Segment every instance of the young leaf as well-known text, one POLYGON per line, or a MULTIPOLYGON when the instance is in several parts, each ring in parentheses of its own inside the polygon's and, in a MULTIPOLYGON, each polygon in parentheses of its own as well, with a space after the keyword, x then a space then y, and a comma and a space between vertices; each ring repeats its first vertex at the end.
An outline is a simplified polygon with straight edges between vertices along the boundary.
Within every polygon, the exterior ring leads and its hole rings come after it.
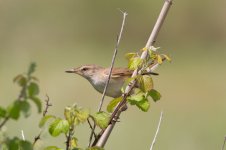
POLYGON ((144 98, 146 99, 143 99, 143 100, 136 103, 136 106, 142 110, 142 111, 147 112, 148 111, 150 107, 150 103, 149 103, 148 99, 144 98))
POLYGON ((162 59, 160 55, 157 55, 157 60, 158 64, 162 64, 162 59))
POLYGON ((38 111, 38 113, 41 113, 42 111, 42 105, 41 100, 37 97, 33 97, 35 96, 29 98, 34 102, 37 107, 38 111))
POLYGON ((171 62, 171 58, 168 56, 164 54, 161 55, 165 58, 167 59, 165 60, 169 60, 167 61, 171 62))
POLYGON ((98 112, 93 115, 94 121, 95 119, 95 122, 99 127, 103 129, 106 128, 109 122, 110 118, 110 114, 109 114, 105 112, 101 111, 102 112, 98 112))
POLYGON ((77 147, 78 146, 77 141, 78 143, 78 139, 76 137, 72 137, 70 141, 70 144, 72 149, 77 147))
POLYGON ((133 57, 135 58, 131 58, 129 61, 128 67, 130 70, 134 70, 138 68, 142 63, 142 59, 139 57, 133 57))
POLYGON ((137 55, 136 53, 128 53, 125 55, 126 59, 128 59, 129 60, 137 55))
POLYGON ((161 96, 161 94, 157 91, 153 89, 152 90, 148 92, 148 95, 152 97, 152 98, 155 102, 159 100, 160 100, 161 96))
POLYGON ((50 124, 49 129, 49 133, 54 137, 55 137, 61 134, 62 133, 67 133, 69 129, 69 124, 67 120, 63 120, 63 119, 58 118, 56 119, 50 124))
POLYGON ((146 75, 144 75, 142 76, 143 80, 143 87, 142 88, 144 92, 151 91, 149 90, 153 89, 153 81, 151 77, 152 76, 146 75))
POLYGON ((128 103, 129 101, 132 105, 136 103, 137 102, 142 101, 145 97, 143 92, 139 92, 137 93, 127 97, 128 103))
POLYGON ((30 97, 31 97, 35 96, 39 94, 39 88, 37 84, 33 82, 32 81, 28 87, 29 98, 30 97))
POLYGON ((119 98, 116 98, 111 101, 110 102, 107 106, 107 111, 109 112, 113 112, 113 111, 115 107, 115 105, 116 107, 118 103, 122 101, 122 97, 117 97, 119 98))
POLYGON ((40 120, 39 125, 40 128, 44 126, 47 121, 52 118, 57 118, 55 116, 51 115, 47 115, 45 116, 40 120))
POLYGON ((77 124, 86 122, 86 121, 89 116, 89 111, 86 109, 79 109, 76 113, 75 121, 74 122, 76 126, 77 124))
POLYGON ((17 120, 20 116, 20 101, 16 100, 17 101, 13 101, 15 102, 9 106, 7 110, 10 118, 17 120))

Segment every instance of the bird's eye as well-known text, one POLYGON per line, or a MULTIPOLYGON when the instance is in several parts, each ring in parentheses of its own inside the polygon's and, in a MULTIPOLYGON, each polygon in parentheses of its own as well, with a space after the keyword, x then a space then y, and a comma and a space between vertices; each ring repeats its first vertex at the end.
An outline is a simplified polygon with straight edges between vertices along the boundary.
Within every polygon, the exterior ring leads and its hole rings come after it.
POLYGON ((85 71, 89 70, 87 69, 89 68, 83 68, 80 70, 85 71))

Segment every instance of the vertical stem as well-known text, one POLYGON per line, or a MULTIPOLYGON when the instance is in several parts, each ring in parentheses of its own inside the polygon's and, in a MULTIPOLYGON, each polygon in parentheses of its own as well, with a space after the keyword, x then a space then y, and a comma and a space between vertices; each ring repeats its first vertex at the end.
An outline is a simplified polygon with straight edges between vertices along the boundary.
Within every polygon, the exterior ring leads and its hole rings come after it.
MULTIPOLYGON (((165 0, 165 2, 160 13, 155 25, 151 34, 147 42, 146 47, 146 48, 150 48, 154 43, 157 37, 159 31, 165 19, 169 9, 172 3, 172 0, 165 0)), ((115 125, 116 124, 111 122, 113 121, 111 121, 106 129, 104 130, 99 139, 95 139, 98 140, 96 143, 92 143, 95 145, 99 147, 104 147, 115 125)), ((112 117, 110 118, 114 118, 117 119, 121 113, 121 111, 120 107, 124 105, 126 102, 126 98, 128 95, 128 94, 134 86, 130 86, 128 85, 125 90, 125 92, 123 97, 123 101, 121 101, 112 114, 112 117)), ((147 57, 148 53, 147 49, 145 52, 144 50, 140 58, 144 59, 147 57)), ((132 78, 138 74, 138 70, 137 69, 133 71, 132 78)), ((134 82, 136 81, 132 81, 132 84, 136 83, 134 82)))

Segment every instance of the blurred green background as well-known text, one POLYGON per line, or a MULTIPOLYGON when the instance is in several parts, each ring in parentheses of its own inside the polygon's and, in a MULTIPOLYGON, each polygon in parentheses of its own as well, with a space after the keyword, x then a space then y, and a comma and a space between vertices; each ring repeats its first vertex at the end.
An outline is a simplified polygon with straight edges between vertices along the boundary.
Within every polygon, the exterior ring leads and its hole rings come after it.
MULTIPOLYGON (((95 91, 87 81, 78 76, 64 73, 66 69, 84 64, 96 64, 107 67, 110 63, 121 22, 122 16, 118 8, 128 12, 125 29, 116 61, 116 66, 126 66, 125 53, 138 50, 144 47, 164 1, 130 0, 118 0, 110 1, 100 0, 96 1, 82 0, 69 0, 65 1, 59 0, 1 0, 0 6, 0 105, 6 106, 17 97, 19 90, 18 86, 12 83, 12 77, 26 70, 30 62, 35 61, 38 65, 36 73, 40 80, 41 90, 41 96, 44 100, 47 93, 53 105, 48 112, 63 117, 63 108, 76 102, 80 106, 89 108, 93 113, 97 108, 101 95, 95 91)), ((120 121, 115 128, 105 148, 111 150, 115 149, 120 150, 148 150, 155 132, 161 110, 165 112, 160 132, 155 146, 155 150, 213 150, 220 149, 223 143, 223 139, 226 134, 226 86, 225 82, 226 78, 226 16, 226 0, 213 1, 209 0, 203 1, 179 1, 175 0, 173 5, 157 39, 155 46, 161 46, 161 52, 168 54, 173 59, 172 63, 164 63, 157 71, 161 76, 154 77, 155 87, 163 95, 161 101, 152 104, 150 111, 145 114, 133 106, 121 116, 120 121)), ((25 138, 33 140, 34 136, 39 133, 38 122, 41 115, 34 115, 29 119, 23 119, 19 122, 10 121, 7 125, 10 136, 16 135, 20 136, 21 130, 24 130, 25 138)), ((50 138, 46 131, 38 145, 57 145, 64 148, 64 137, 56 138, 50 138)), ((87 125, 77 128, 77 134, 80 146, 87 146, 89 129, 87 125)), ((37 112, 34 105, 33 113, 37 112)))

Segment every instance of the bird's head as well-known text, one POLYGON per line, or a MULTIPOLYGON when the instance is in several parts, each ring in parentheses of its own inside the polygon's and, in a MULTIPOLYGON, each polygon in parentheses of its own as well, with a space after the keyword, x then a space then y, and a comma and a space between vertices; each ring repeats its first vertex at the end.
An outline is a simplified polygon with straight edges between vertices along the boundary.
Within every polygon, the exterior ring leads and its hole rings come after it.
POLYGON ((84 65, 76 68, 74 68, 70 69, 65 71, 65 72, 70 73, 74 73, 80 75, 85 78, 89 79, 93 77, 100 69, 101 69, 103 68, 95 65, 84 65))

